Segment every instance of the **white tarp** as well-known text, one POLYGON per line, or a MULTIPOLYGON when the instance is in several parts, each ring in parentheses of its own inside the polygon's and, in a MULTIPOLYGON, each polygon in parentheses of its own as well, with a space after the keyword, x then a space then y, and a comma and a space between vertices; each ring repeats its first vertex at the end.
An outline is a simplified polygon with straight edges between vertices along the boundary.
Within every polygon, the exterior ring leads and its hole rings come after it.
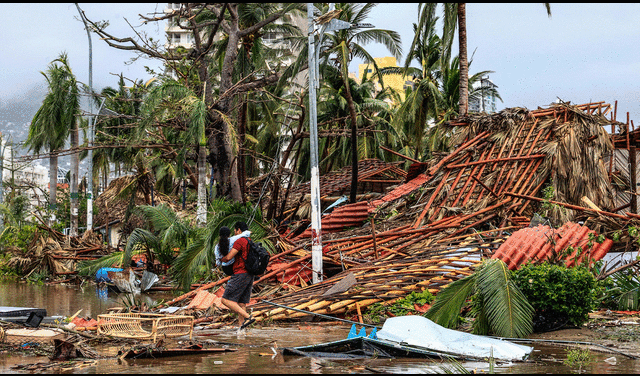
POLYGON ((388 318, 385 322, 381 330, 377 332, 377 339, 397 342, 403 345, 417 346, 439 351, 480 358, 487 358, 491 356, 491 348, 493 348, 493 357, 502 360, 524 360, 534 348, 516 344, 506 341, 467 333, 445 328, 424 317, 412 315, 388 318))

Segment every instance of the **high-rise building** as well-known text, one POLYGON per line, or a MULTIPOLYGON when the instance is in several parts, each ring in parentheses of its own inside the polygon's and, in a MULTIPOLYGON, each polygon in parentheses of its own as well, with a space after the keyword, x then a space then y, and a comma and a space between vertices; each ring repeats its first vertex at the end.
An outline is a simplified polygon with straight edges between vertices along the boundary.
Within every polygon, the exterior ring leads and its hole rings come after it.
MULTIPOLYGON (((299 51, 293 50, 289 42, 283 39, 284 34, 281 32, 264 29, 261 39, 266 46, 272 48, 279 49, 280 53, 276 61, 267 61, 267 66, 274 68, 279 64, 286 66, 291 65, 297 57, 299 51)), ((180 27, 181 23, 185 27, 189 24, 185 21, 174 17, 169 19, 165 26, 165 30, 167 39, 165 47, 168 51, 179 47, 189 49, 195 44, 193 31, 180 27)), ((277 25, 286 22, 292 24, 306 34, 308 22, 306 16, 288 14, 273 22, 277 25)), ((168 14, 184 6, 180 3, 168 3, 163 13, 168 14)), ((302 85, 306 79, 306 75, 297 75, 293 82, 302 85)))
POLYGON ((497 112, 496 97, 494 94, 494 90, 487 90, 490 89, 497 89, 498 87, 487 77, 482 77, 479 82, 475 83, 474 87, 475 91, 479 89, 478 96, 469 97, 469 112, 484 112, 489 114, 497 112))

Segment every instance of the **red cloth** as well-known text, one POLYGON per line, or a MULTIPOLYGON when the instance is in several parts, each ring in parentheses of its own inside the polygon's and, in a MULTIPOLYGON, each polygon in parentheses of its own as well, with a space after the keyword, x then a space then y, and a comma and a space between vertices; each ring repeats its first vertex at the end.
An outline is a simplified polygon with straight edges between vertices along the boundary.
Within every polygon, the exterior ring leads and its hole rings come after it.
POLYGON ((233 245, 233 249, 236 249, 238 252, 235 257, 235 260, 233 266, 233 270, 234 274, 247 273, 244 260, 246 260, 248 252, 249 247, 248 246, 248 238, 242 237, 235 241, 233 245))
POLYGON ((71 322, 75 324, 77 328, 78 327, 92 327, 97 326, 98 322, 94 319, 88 320, 79 317, 75 317, 71 322))

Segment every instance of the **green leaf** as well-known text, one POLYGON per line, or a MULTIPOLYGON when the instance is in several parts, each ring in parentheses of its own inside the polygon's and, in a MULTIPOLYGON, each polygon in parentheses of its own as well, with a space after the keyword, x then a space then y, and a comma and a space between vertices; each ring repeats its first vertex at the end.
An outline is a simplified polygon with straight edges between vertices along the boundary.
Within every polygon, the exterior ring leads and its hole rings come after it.
POLYGON ((510 279, 510 273, 507 266, 502 260, 495 259, 487 262, 477 271, 477 287, 483 298, 484 312, 492 330, 497 336, 522 338, 527 336, 533 332, 532 322, 534 310, 524 295, 510 279))
POLYGON ((425 316, 434 322, 446 328, 455 328, 459 321, 460 312, 467 299, 470 297, 474 290, 475 282, 475 274, 472 274, 448 285, 439 292, 431 308, 426 312, 425 316))

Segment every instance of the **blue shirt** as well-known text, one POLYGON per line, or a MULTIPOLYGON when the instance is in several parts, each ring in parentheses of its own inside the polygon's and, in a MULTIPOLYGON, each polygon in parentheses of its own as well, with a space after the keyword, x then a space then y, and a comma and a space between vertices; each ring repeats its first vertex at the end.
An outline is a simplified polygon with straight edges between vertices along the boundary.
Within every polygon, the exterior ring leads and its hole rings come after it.
MULTIPOLYGON (((230 260, 226 262, 222 262, 221 260, 224 256, 220 253, 218 244, 217 243, 214 250, 216 261, 216 265, 221 266, 219 265, 226 266, 233 264, 235 260, 235 257, 230 260)), ((235 235, 231 237, 229 237, 229 250, 230 252, 233 247, 233 245, 236 240, 242 237, 250 237, 251 233, 251 232, 247 230, 238 235, 235 235)))

